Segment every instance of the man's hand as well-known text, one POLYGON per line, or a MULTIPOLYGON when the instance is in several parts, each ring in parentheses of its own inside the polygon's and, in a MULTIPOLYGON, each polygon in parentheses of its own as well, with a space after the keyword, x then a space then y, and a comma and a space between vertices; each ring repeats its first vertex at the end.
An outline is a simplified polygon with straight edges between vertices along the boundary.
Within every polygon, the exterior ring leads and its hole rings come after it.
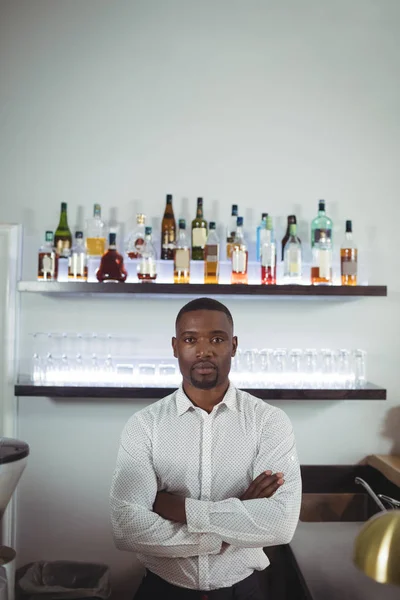
POLYGON ((162 491, 157 493, 155 501, 153 505, 153 511, 165 519, 185 524, 186 522, 185 501, 185 497, 162 491))
POLYGON ((276 473, 274 474, 270 471, 265 471, 255 478, 243 495, 240 498, 240 500, 246 500, 264 498, 270 498, 284 482, 283 473, 276 473))

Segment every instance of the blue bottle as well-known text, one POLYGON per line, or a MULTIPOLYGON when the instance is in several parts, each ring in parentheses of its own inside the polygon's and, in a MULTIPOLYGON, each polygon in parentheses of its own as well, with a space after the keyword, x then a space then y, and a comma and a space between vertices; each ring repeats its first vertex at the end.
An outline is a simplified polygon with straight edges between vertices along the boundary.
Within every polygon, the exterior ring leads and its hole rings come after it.
POLYGON ((260 223, 258 227, 257 226, 256 243, 256 259, 257 261, 261 261, 261 251, 265 235, 266 226, 266 222, 268 215, 268 213, 262 213, 262 218, 260 223))

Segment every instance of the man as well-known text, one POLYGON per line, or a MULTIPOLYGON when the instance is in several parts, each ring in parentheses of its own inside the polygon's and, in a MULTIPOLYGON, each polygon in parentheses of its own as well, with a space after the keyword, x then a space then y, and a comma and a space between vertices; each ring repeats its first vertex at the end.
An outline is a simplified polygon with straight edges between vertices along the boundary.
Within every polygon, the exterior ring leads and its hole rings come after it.
POLYGON ((283 411, 235 388, 228 380, 232 359, 239 343, 234 333, 231 313, 223 304, 207 297, 190 301, 181 309, 176 320, 176 336, 172 340, 174 355, 178 360, 183 382, 176 392, 134 414, 124 428, 111 490, 112 521, 115 543, 119 549, 136 552, 147 571, 135 599, 262 600, 255 571, 263 570, 269 563, 262 547, 290 543, 298 521, 301 498, 301 477, 291 422, 283 411))

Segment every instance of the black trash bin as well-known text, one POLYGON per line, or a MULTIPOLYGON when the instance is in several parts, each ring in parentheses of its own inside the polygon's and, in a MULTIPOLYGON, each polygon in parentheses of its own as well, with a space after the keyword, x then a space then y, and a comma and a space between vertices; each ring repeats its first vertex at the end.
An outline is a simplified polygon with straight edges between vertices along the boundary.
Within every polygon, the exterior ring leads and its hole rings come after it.
POLYGON ((91 563, 66 561, 38 561, 24 566, 17 570, 16 577, 16 595, 19 600, 84 600, 93 599, 106 600, 111 594, 110 578, 110 571, 108 565, 91 563))

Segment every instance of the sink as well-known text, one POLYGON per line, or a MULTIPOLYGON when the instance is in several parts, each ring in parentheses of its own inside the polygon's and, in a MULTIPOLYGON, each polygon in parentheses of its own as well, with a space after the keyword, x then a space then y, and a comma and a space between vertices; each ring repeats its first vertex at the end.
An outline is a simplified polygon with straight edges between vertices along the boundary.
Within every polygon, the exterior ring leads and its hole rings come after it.
POLYGON ((366 493, 303 493, 300 515, 300 521, 305 522, 362 522, 367 520, 380 510, 366 493))

